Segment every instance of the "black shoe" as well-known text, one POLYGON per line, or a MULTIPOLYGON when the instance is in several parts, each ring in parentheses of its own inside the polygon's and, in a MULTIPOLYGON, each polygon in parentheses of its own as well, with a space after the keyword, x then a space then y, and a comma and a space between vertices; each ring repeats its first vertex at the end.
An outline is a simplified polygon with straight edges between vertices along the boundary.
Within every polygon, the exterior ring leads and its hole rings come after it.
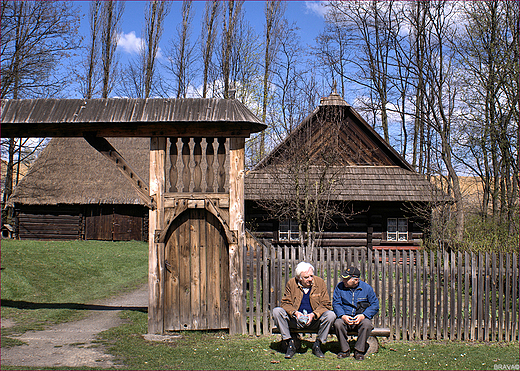
POLYGON ((288 341, 287 339, 287 350, 285 356, 286 359, 290 359, 294 356, 296 352, 296 348, 293 339, 289 339, 288 341))
POLYGON ((324 358, 324 355, 321 349, 321 342, 320 340, 316 340, 312 348, 312 351, 314 355, 320 358, 324 358))
POLYGON ((364 353, 360 352, 356 350, 354 352, 354 358, 359 361, 365 360, 364 359, 364 353))
POLYGON ((337 358, 342 359, 344 358, 348 358, 350 355, 350 351, 342 352, 344 351, 337 353, 337 358))

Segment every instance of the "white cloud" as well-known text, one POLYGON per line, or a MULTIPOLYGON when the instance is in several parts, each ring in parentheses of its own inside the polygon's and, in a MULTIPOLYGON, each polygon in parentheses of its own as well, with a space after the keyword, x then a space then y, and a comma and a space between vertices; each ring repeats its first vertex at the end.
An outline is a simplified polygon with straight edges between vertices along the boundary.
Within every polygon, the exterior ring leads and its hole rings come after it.
POLYGON ((305 1, 305 6, 306 10, 310 13, 314 13, 320 17, 324 17, 327 12, 327 9, 324 1, 305 1))
POLYGON ((131 31, 131 32, 127 34, 121 33, 118 39, 118 48, 122 48, 126 52, 131 54, 138 53, 142 47, 142 39, 136 36, 135 31, 131 31))
MULTIPOLYGON (((130 54, 137 54, 142 50, 144 42, 142 38, 136 36, 135 31, 130 31, 132 32, 126 34, 122 33, 119 35, 117 47, 130 54)), ((157 58, 161 59, 163 56, 160 46, 157 51, 157 58)))

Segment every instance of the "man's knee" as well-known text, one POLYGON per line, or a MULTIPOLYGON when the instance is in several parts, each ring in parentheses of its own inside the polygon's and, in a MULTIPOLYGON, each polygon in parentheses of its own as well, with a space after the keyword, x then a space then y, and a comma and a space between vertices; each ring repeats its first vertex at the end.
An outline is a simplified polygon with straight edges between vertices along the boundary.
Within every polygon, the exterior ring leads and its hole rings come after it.
POLYGON ((370 320, 366 318, 362 320, 360 324, 360 329, 363 329, 368 331, 372 331, 374 327, 373 326, 371 320, 370 320))
POLYGON ((332 325, 336 319, 336 314, 332 311, 329 310, 329 311, 324 312, 320 318, 321 322, 326 323, 331 323, 332 325))
POLYGON ((344 326, 345 323, 342 318, 339 317, 335 319, 334 324, 335 327, 338 328, 341 326, 344 326))
POLYGON ((287 314, 285 310, 283 308, 279 307, 275 307, 273 310, 273 317, 276 318, 282 318, 287 316, 287 314))

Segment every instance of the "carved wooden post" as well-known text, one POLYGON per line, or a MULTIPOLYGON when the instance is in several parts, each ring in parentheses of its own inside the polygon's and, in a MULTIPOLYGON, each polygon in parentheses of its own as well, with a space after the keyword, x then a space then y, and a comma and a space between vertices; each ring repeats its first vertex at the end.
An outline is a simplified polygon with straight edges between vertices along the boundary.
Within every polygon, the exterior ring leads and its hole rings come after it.
POLYGON ((162 334, 164 318, 163 314, 164 288, 164 243, 160 243, 156 242, 156 231, 159 232, 164 228, 164 203, 165 181, 166 138, 160 137, 152 137, 150 143, 150 195, 155 198, 157 206, 155 209, 149 211, 149 273, 148 277, 149 293, 148 320, 148 332, 152 334, 162 334))
POLYGON ((230 243, 229 248, 230 290, 230 334, 245 333, 244 299, 243 284, 243 258, 242 256, 245 244, 245 228, 244 224, 245 214, 244 186, 245 172, 245 138, 232 138, 230 142, 229 199, 230 197, 229 212, 230 216, 229 221, 230 229, 236 233, 236 243, 230 243))

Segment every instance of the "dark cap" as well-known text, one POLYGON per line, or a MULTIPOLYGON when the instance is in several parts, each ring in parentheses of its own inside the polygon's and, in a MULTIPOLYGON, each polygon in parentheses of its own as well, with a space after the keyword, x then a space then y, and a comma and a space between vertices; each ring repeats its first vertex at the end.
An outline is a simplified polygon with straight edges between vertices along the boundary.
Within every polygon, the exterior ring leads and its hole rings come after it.
POLYGON ((354 277, 359 278, 360 276, 360 272, 358 268, 354 267, 349 267, 343 272, 342 277, 343 278, 350 279, 348 278, 354 277))

